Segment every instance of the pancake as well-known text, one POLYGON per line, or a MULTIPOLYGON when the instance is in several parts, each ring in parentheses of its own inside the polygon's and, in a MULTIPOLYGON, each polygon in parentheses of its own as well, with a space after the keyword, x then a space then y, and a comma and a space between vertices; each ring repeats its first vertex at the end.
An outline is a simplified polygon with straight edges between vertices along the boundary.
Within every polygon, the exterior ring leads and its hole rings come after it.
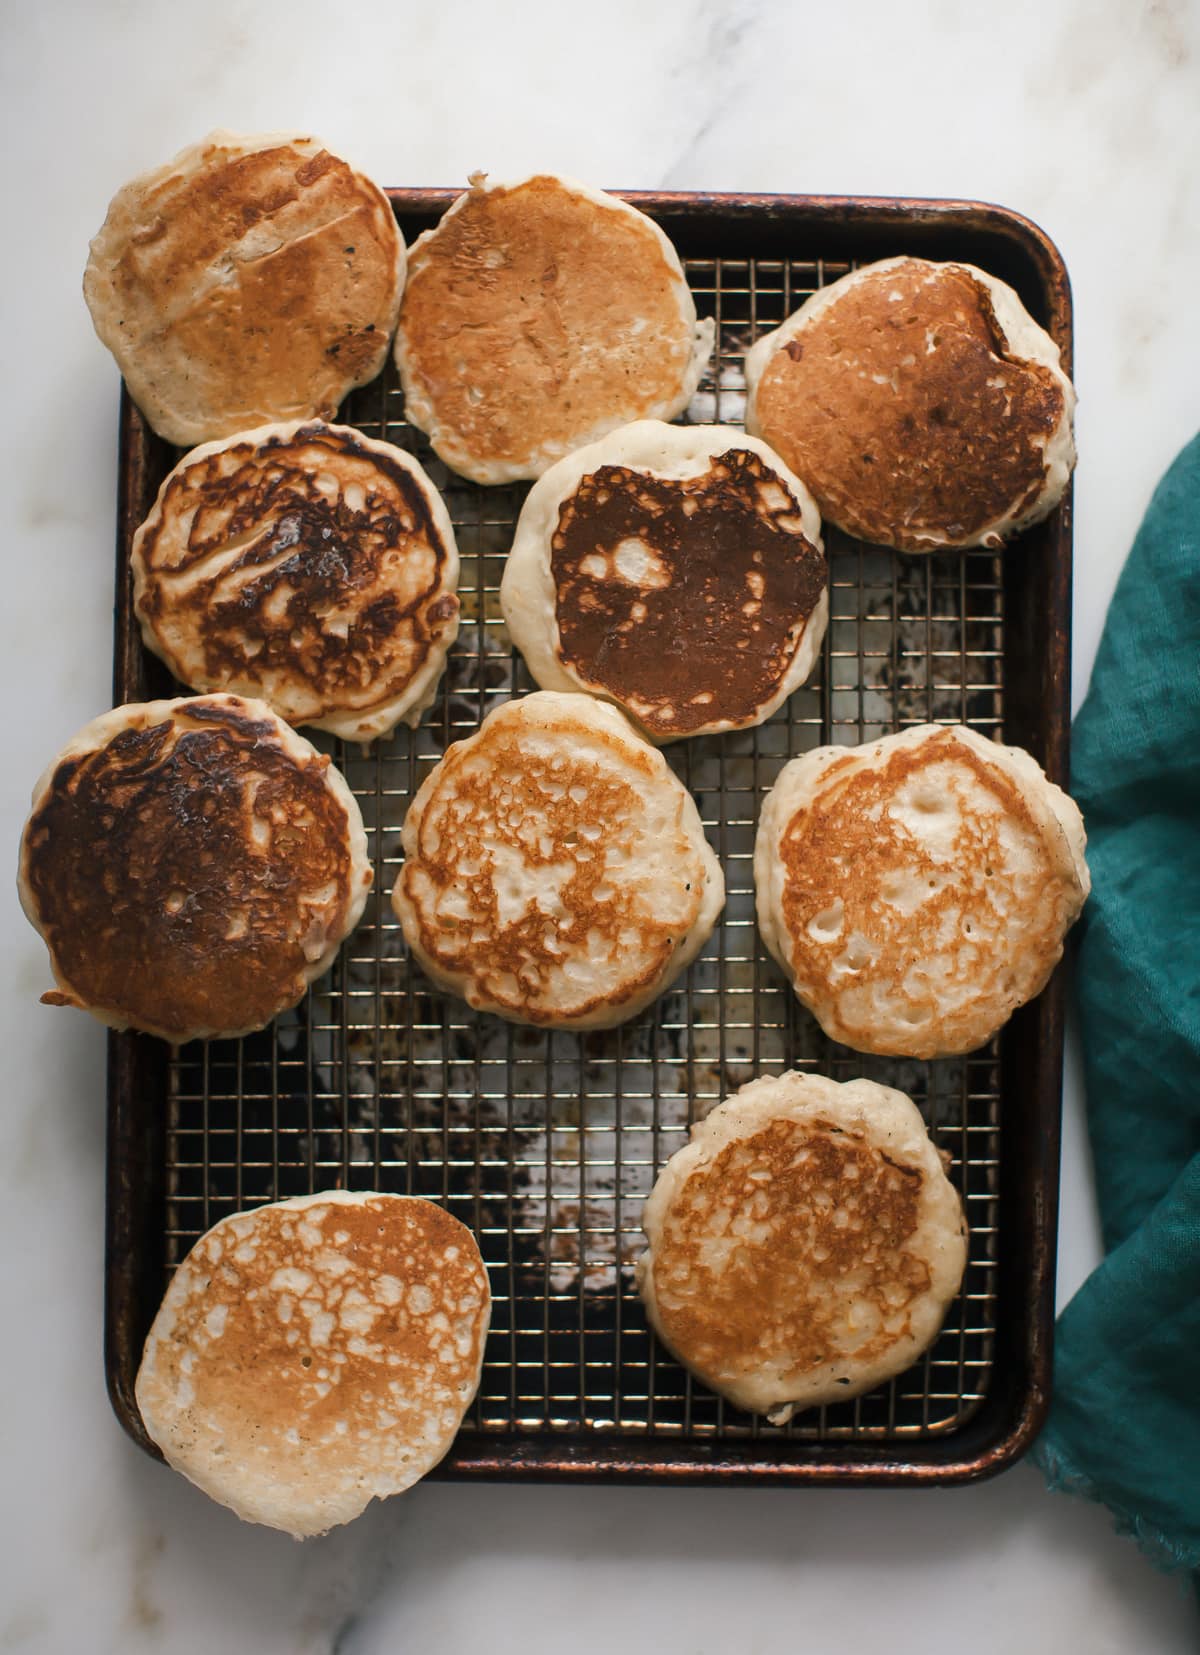
POLYGON ((1030 754, 985 739, 967 728, 926 725, 855 748, 823 747, 786 765, 761 810, 754 864, 759 929, 766 945, 828 1036, 857 1050, 925 1059, 972 1051, 991 1038, 1016 1009, 1041 991, 1062 954, 1064 935, 1079 914, 1090 888, 1082 818, 1073 800, 1048 780, 1030 754))
POLYGON ((777 330, 760 339, 746 355, 747 428, 764 437, 808 484, 826 521, 868 541, 908 551, 999 545, 1049 513, 1064 494, 1076 458, 1071 430, 1075 396, 1052 338, 1032 320, 1012 289, 974 266, 896 257, 865 267, 817 292, 777 330))
POLYGON ((643 1222, 650 1249, 637 1261, 637 1280, 651 1324, 674 1355, 713 1389, 744 1409, 785 1424, 796 1411, 852 1398, 903 1371, 930 1345, 960 1284, 966 1261, 966 1228, 961 1204, 915 1106, 906 1095, 860 1078, 840 1085, 815 1074, 789 1073, 750 1082, 693 1127, 690 1142, 665 1165, 646 1203, 643 1222))
POLYGON ((494 185, 476 173, 469 189, 412 248, 395 349, 410 421, 428 435, 436 452, 452 469, 484 485, 537 477, 559 458, 619 426, 643 417, 670 419, 682 411, 694 393, 713 346, 713 321, 697 323, 695 307, 674 248, 654 222, 622 201, 567 179, 544 175, 494 185))
POLYGON ((458 558, 451 521, 440 496, 421 467, 407 453, 346 427, 294 422, 262 428, 195 449, 164 479, 153 510, 134 538, 131 560, 136 611, 146 645, 164 660, 176 678, 194 689, 228 691, 262 699, 290 723, 310 725, 359 742, 388 733, 402 717, 414 725, 432 699, 458 625, 458 558))
POLYGON ((281 134, 247 136, 217 130, 167 163, 130 181, 113 198, 105 223, 92 243, 83 289, 97 334, 116 358, 132 397, 155 430, 172 444, 188 446, 269 423, 333 414, 348 391, 376 377, 385 362, 404 284, 405 248, 387 199, 379 188, 312 137, 281 134))
POLYGON ((721 869, 705 838, 695 803, 656 750, 643 741, 616 709, 586 697, 542 691, 498 707, 472 737, 451 746, 421 786, 403 824, 404 861, 392 898, 409 948, 434 982, 475 1006, 521 1023, 576 1029, 612 1027, 636 1015, 675 980, 706 942, 725 899, 721 869))
POLYGON ((431 1201, 395 1195, 331 1191, 269 1205, 223 1219, 203 1236, 176 1271, 146 1342, 134 1392, 144 1424, 170 1465, 240 1517, 307 1538, 354 1519, 371 1501, 407 1490, 444 1457, 478 1388, 492 1301, 476 1238, 464 1225, 431 1201))
POLYGON ((733 428, 639 421, 560 461, 535 483, 522 510, 500 589, 501 606, 511 634, 537 683, 546 689, 581 690, 611 699, 655 742, 760 724, 806 679, 815 663, 827 622, 828 601, 818 513, 805 487, 764 444, 733 428))
POLYGON ((115 1029, 136 1028, 174 1042, 251 1032, 300 1000, 308 985, 330 968, 342 941, 359 921, 373 877, 359 808, 337 769, 263 704, 223 695, 121 706, 89 723, 40 778, 22 840, 18 891, 27 916, 45 939, 58 989, 43 996, 44 1003, 82 1007, 115 1029))

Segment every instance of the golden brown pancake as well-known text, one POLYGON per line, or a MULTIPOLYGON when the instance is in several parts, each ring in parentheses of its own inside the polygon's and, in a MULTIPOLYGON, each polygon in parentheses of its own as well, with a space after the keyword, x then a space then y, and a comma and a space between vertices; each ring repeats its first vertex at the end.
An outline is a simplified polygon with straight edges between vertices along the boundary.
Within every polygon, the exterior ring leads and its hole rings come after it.
POLYGON ((463 1224, 430 1201, 396 1195, 332 1191, 269 1205, 224 1219, 202 1237, 176 1272, 147 1339, 134 1393, 148 1432, 173 1467, 240 1516, 305 1538, 355 1518, 370 1501, 406 1490, 445 1456, 478 1386, 490 1313, 489 1284, 475 1238, 463 1224))
POLYGON ((925 551, 938 547, 994 546, 1048 513, 1064 493, 1074 461, 1071 421, 1075 398, 1052 339, 1031 320, 1013 290, 974 267, 901 258, 866 267, 819 291, 779 329, 758 342, 747 355, 747 428, 762 435, 810 487, 826 520, 861 538, 903 550, 925 551))
POLYGON ((710 1113, 663 1169, 647 1202, 643 1221, 650 1248, 637 1265, 638 1282, 652 1325, 673 1353, 704 1381, 738 1405, 784 1424, 796 1410, 856 1396, 906 1368, 931 1343, 961 1279, 967 1255, 962 1207, 912 1101, 902 1094, 862 1079, 840 1085, 817 1075, 790 1073, 751 1082, 710 1113))
POLYGON ((396 359, 404 386, 407 417, 428 435, 439 457, 466 477, 487 484, 538 476, 558 458, 618 426, 643 417, 672 418, 688 404, 712 347, 712 321, 697 325, 694 305, 674 249, 653 222, 620 200, 558 177, 539 175, 514 183, 489 185, 477 174, 470 189, 412 249, 396 341, 396 359))
POLYGON ((1016 1008, 1041 991, 1062 953, 1064 936, 1081 909, 1089 887, 1082 820, 1076 806, 1021 749, 1000 746, 965 728, 929 725, 856 748, 818 748, 785 766, 763 808, 755 850, 756 897, 762 938, 826 1033, 856 1050, 928 1058, 974 1050, 992 1037, 1016 1008))
POLYGON ((546 688, 583 690, 610 698, 656 742, 761 723, 807 678, 818 653, 827 618, 826 567, 821 551, 819 516, 803 484, 758 440, 732 428, 679 426, 641 420, 558 462, 530 491, 519 520, 499 595, 509 630, 537 682, 546 688))
POLYGON ((47 1003, 81 1006, 115 1028, 134 1027, 178 1043, 203 1036, 240 1034, 262 1026, 301 998, 308 984, 330 967, 341 942, 359 920, 372 877, 359 809, 336 768, 261 703, 220 695, 125 706, 94 720, 72 741, 40 781, 22 841, 20 892, 25 912, 47 943, 58 990, 43 996, 47 1003))
POLYGON ((264 424, 333 414, 348 390, 375 377, 385 362, 404 283, 405 247, 383 191, 311 137, 280 134, 245 137, 219 130, 154 171, 141 175, 119 190, 92 245, 83 288, 96 331, 115 356, 131 395, 156 431, 173 444, 188 446, 264 424))
POLYGON ((458 559, 451 522, 442 500, 421 467, 404 452, 343 426, 297 423, 262 428, 192 451, 164 481, 152 512, 135 537, 131 560, 143 637, 179 680, 198 690, 224 690, 263 699, 293 725, 311 724, 353 741, 388 733, 403 716, 414 723, 432 698, 458 624, 458 559))
POLYGON ((478 1007, 520 1022, 552 1027, 601 1028, 624 1022, 645 1007, 684 970, 708 938, 724 900, 723 879, 692 799, 657 751, 640 738, 617 710, 587 696, 540 692, 500 706, 471 738, 452 745, 421 786, 403 828, 404 861, 392 901, 414 955, 434 981, 478 1007))

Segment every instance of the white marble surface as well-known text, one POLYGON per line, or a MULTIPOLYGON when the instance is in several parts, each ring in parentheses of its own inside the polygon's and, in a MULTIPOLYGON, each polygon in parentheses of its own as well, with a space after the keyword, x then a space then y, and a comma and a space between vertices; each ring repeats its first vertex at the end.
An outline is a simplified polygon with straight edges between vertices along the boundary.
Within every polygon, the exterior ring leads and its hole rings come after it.
MULTIPOLYGON (((1003 201, 1039 220, 1062 246, 1075 283, 1080 394, 1075 671, 1080 696, 1118 567, 1158 473, 1199 424, 1200 12, 1184 0, 1012 0, 1003 9, 945 0, 865 4, 612 0, 604 6, 211 1, 193 8, 111 1, 6 7, 0 73, 6 237, 0 292, 5 331, 2 650, 8 725, 3 839, 14 851, 32 780, 63 739, 108 702, 117 374, 92 334, 78 289, 87 244, 116 185, 219 123, 247 130, 306 125, 388 183, 454 184, 479 165, 500 174, 545 165, 608 185, 971 196, 1003 201)), ((935 1492, 555 1489, 430 1485, 309 1547, 245 1527, 129 1446, 108 1411, 101 1371, 103 1037, 86 1019, 37 1007, 47 977, 40 946, 9 897, 3 932, 0 1049, 8 1054, 0 1277, 4 1538, 0 1554, 0 1650, 64 1652, 254 1650, 257 1655, 375 1655, 402 1649, 753 1652, 841 1649, 1134 1652, 1194 1649, 1197 1621, 1179 1585, 1156 1575, 1098 1511, 1048 1493, 1024 1466, 989 1485, 935 1492)), ((1094 1262, 1097 1244, 1077 1086, 1069 1071, 1060 1288, 1069 1293, 1094 1262)))

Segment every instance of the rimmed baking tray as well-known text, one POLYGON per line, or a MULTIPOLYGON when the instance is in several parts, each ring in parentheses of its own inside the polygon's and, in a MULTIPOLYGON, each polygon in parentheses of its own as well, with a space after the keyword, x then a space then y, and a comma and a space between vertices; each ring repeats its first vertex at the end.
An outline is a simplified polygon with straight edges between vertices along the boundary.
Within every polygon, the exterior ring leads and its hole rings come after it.
MULTIPOLYGON (((831 620, 819 672, 762 728, 673 745, 666 754, 694 795, 726 874, 729 904, 710 944, 679 986, 624 1029, 581 1036, 515 1028, 434 993, 406 954, 389 904, 406 804, 438 755, 501 700, 534 687, 503 633, 496 590, 524 487, 481 489, 449 474, 406 420, 393 368, 348 400, 341 417, 416 453, 447 496, 462 556, 463 626, 436 703, 419 728, 365 750, 325 740, 361 802, 378 879, 363 921, 331 974, 271 1029, 243 1039, 171 1048, 142 1036, 109 1037, 106 1367, 112 1405, 128 1433, 152 1454, 132 1394, 142 1343, 172 1270, 207 1226, 236 1209, 321 1188, 386 1189, 436 1198, 477 1231, 496 1300, 480 1394, 438 1476, 813 1482, 944 1482, 982 1476, 1012 1463, 1035 1436, 1048 1402, 1060 1118, 1062 987, 1059 978, 987 1048, 964 1059, 922 1063, 862 1057, 828 1042, 790 994, 754 931, 751 853, 758 806, 787 757, 825 741, 857 742, 924 721, 962 722, 1030 749, 1058 782, 1067 775, 1071 550, 1070 499, 1005 552, 900 556, 829 531, 831 620), (964 1197, 972 1237, 965 1285, 934 1348, 911 1370, 872 1394, 771 1427, 717 1400, 654 1344, 632 1282, 642 1200, 692 1120, 746 1079, 792 1067, 880 1079, 915 1097, 964 1197)), ((700 313, 716 318, 718 349, 686 418, 737 425, 744 411, 743 351, 812 292, 862 262, 901 253, 975 263, 1010 283, 1072 361, 1069 282, 1059 253, 1033 224, 1003 209, 972 202, 634 193, 627 197, 659 222, 681 253, 700 313)), ((114 681, 117 703, 176 692, 164 668, 143 650, 132 613, 128 547, 174 457, 125 397, 122 401, 114 681)), ((389 191, 406 240, 437 222, 453 191, 389 191)))

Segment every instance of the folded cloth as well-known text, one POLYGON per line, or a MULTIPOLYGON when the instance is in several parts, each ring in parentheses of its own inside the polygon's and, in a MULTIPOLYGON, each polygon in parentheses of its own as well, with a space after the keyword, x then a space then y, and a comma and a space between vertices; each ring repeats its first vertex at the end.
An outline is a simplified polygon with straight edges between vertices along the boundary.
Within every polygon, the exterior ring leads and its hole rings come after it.
POLYGON ((1085 1067, 1088 1115, 1106 1257, 1064 1310, 1057 1328, 1053 1403, 1034 1455, 1051 1484, 1102 1501, 1161 1567, 1200 1569, 1200 442, 1199 436, 1177 458, 1152 500, 1113 598, 1088 694, 1073 731, 1072 790, 1085 815, 1093 890, 1080 927, 1076 973, 1085 1067))

